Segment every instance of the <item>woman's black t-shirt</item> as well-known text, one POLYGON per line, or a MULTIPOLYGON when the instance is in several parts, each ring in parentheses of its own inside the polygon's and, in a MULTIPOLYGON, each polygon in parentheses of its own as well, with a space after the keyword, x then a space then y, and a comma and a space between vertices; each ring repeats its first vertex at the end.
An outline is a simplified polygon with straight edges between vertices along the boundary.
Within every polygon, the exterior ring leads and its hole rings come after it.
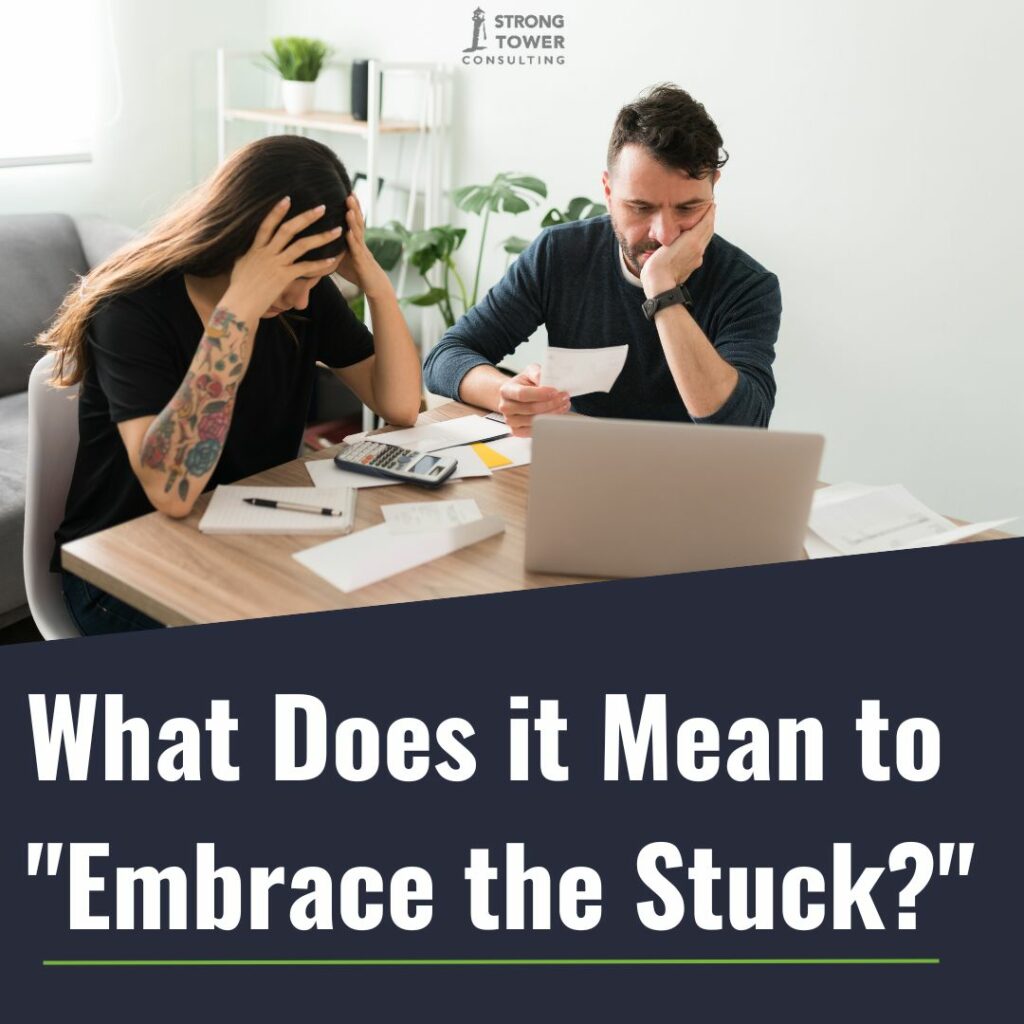
MULTIPOLYGON (((186 291, 183 275, 175 272, 133 292, 113 297, 92 316, 87 332, 88 366, 78 397, 80 440, 64 518, 55 536, 57 543, 52 568, 59 571, 59 545, 152 511, 152 507, 133 472, 116 423, 161 413, 182 383, 206 329, 186 291)), ((358 363, 373 354, 373 336, 351 311, 333 282, 326 277, 310 290, 308 306, 301 314, 286 314, 297 340, 290 336, 278 317, 258 321, 249 367, 238 392, 229 432, 219 462, 206 488, 233 482, 290 460, 297 456, 311 397, 317 360, 335 369, 358 363)))

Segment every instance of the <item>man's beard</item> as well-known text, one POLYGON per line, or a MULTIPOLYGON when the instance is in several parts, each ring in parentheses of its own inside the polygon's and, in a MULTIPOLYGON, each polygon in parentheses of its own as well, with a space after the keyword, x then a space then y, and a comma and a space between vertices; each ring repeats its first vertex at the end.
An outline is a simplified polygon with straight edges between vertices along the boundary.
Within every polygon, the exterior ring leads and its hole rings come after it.
POLYGON ((613 225, 613 231, 617 240, 626 265, 632 274, 639 278, 641 274, 641 266, 639 257, 643 254, 655 251, 662 246, 658 243, 647 240, 642 244, 634 246, 629 245, 622 234, 613 225))

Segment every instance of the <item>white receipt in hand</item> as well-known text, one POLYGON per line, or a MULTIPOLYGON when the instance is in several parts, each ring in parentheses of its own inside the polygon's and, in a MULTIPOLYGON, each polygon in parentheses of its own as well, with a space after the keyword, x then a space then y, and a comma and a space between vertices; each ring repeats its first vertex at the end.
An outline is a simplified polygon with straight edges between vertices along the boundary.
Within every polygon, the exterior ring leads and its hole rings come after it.
POLYGON ((586 349, 575 349, 552 347, 546 349, 542 365, 540 384, 566 392, 572 397, 597 392, 609 392, 622 371, 628 351, 628 345, 586 349))

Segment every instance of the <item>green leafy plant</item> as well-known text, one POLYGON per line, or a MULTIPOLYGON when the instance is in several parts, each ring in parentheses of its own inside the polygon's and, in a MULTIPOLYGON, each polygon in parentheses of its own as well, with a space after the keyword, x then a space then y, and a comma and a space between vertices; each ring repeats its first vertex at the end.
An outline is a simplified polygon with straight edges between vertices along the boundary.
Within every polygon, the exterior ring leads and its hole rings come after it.
MULTIPOLYGON (((385 227, 367 229, 366 241, 375 258, 385 270, 392 270, 405 255, 424 280, 427 290, 421 294, 404 298, 404 302, 423 307, 437 306, 447 326, 452 327, 457 319, 456 303, 464 313, 478 302, 482 268, 491 213, 499 212, 520 214, 536 206, 539 198, 547 198, 546 184, 536 177, 510 172, 501 172, 488 185, 470 185, 455 190, 451 196, 458 209, 483 217, 472 288, 468 288, 454 258, 466 237, 466 229, 443 225, 412 233, 397 221, 389 222, 385 227)), ((598 215, 604 208, 589 200, 579 198, 571 200, 567 211, 550 210, 545 216, 541 226, 598 215)), ((511 235, 500 243, 509 260, 524 251, 531 240, 511 235)))
POLYGON ((540 179, 526 175, 503 172, 497 175, 489 185, 470 185, 456 190, 452 196, 456 206, 466 212, 483 215, 480 244, 472 293, 467 308, 476 304, 479 294, 479 283, 490 216, 492 212, 504 212, 516 214, 528 211, 537 201, 534 196, 547 197, 547 187, 540 179))
POLYGON ((513 235, 505 239, 500 243, 504 252, 509 255, 506 261, 506 269, 512 257, 521 254, 529 245, 532 240, 513 235))
POLYGON ((602 216, 608 211, 604 204, 582 197, 572 198, 564 211, 556 209, 549 210, 541 222, 541 227, 544 228, 566 222, 584 220, 602 216))
MULTIPOLYGON (((604 204, 582 197, 575 197, 570 201, 566 210, 550 209, 541 221, 541 229, 558 224, 603 216, 607 211, 604 204)), ((510 236, 501 242, 503 250, 508 256, 506 268, 512 257, 522 253, 529 245, 532 240, 516 236, 510 236)))
POLYGON ((417 306, 437 305, 447 325, 452 327, 456 319, 452 286, 456 285, 463 310, 468 309, 473 303, 469 301, 465 282, 458 270, 453 257, 466 235, 466 229, 443 225, 416 232, 410 232, 397 221, 392 221, 385 228, 368 229, 366 235, 367 244, 380 265, 386 270, 394 269, 404 253, 427 285, 427 292, 402 300, 417 306), (431 277, 435 267, 439 268, 437 276, 431 277))
POLYGON ((308 82, 316 81, 325 62, 332 52, 325 42, 316 39, 294 36, 271 38, 273 53, 264 53, 262 56, 265 63, 278 72, 282 79, 289 81, 308 82))

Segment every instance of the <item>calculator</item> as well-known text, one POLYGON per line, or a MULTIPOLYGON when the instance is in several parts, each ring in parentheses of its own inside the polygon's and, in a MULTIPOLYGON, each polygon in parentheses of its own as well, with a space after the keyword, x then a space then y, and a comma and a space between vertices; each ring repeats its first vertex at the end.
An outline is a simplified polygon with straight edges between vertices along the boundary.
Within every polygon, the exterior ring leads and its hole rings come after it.
POLYGON ((425 453, 376 441, 366 440, 350 445, 344 445, 334 459, 335 465, 342 469, 383 477, 431 488, 438 486, 450 478, 457 468, 458 461, 455 457, 425 453))

